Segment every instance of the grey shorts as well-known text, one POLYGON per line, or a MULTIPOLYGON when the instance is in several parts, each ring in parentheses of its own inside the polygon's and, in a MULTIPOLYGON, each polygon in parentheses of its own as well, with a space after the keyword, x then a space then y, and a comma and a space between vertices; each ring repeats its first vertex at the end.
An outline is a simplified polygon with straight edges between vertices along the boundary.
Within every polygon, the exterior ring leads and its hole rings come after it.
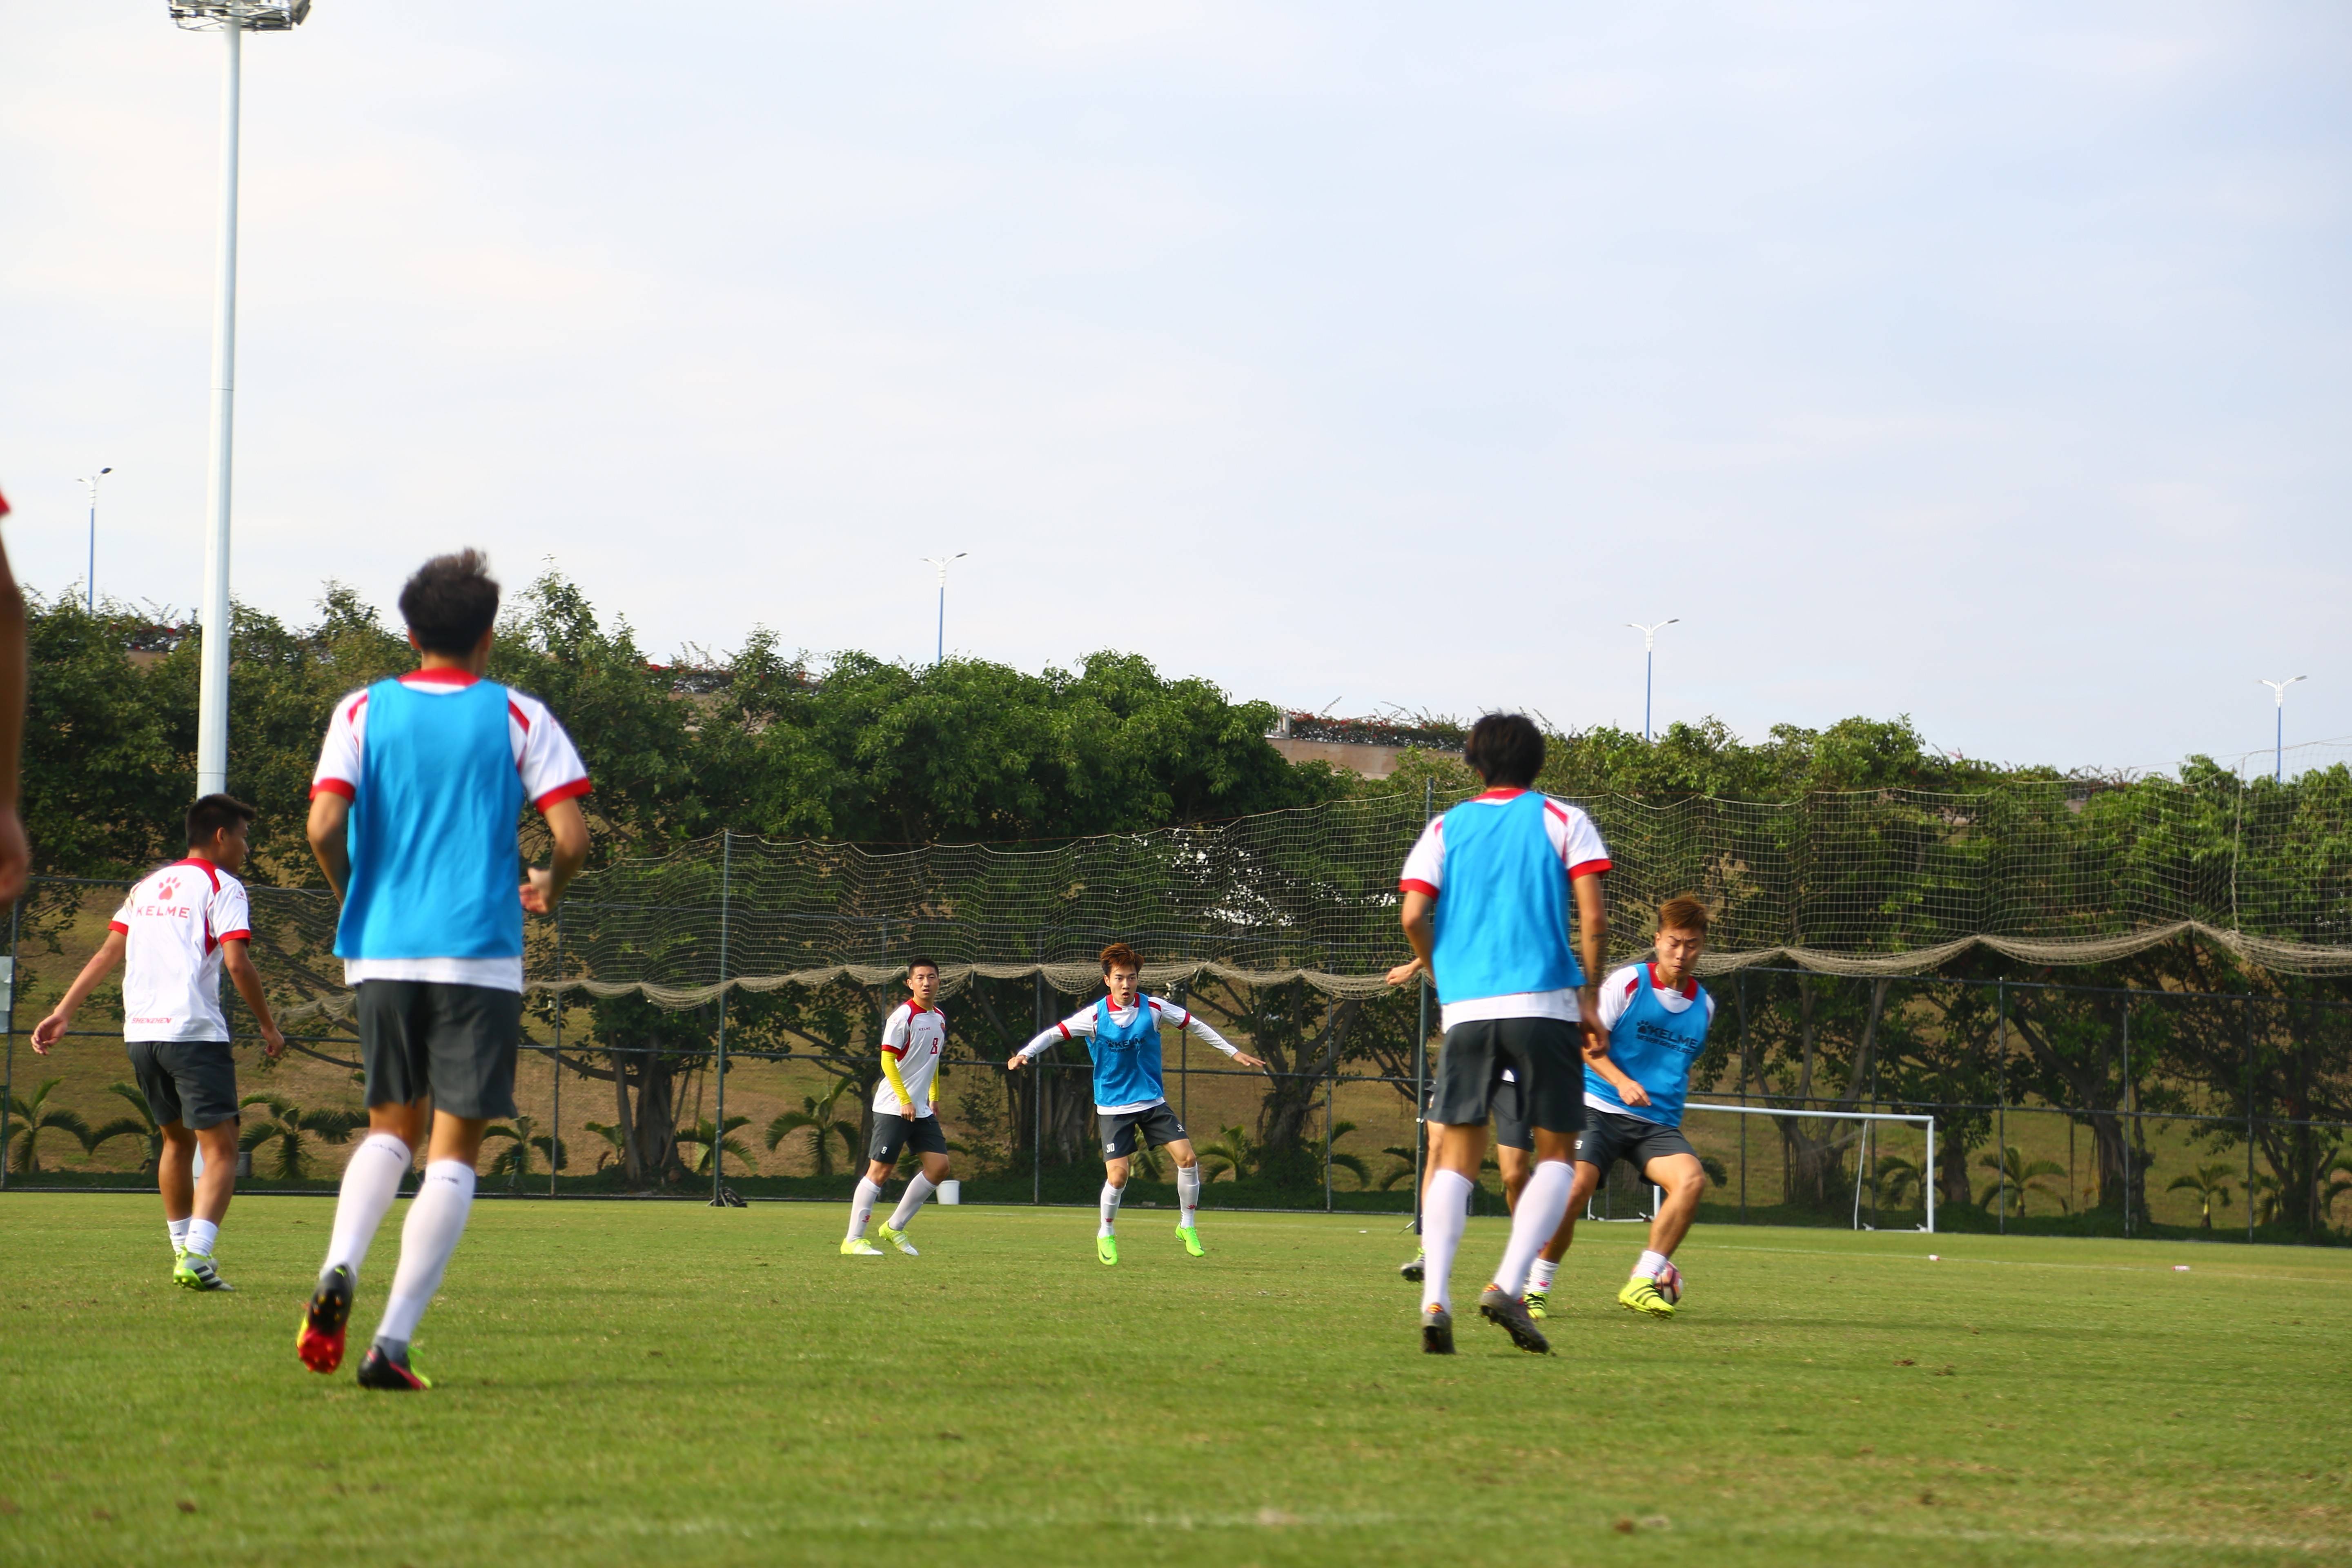
POLYGON ((903 1148, 910 1143, 918 1153, 945 1154, 950 1152, 937 1114, 912 1119, 886 1113, 876 1115, 869 1152, 869 1161, 895 1165, 903 1148))
POLYGON ((357 1012, 368 1107, 411 1102, 430 1092, 434 1109, 460 1118, 479 1119, 515 1115, 513 1087, 520 1033, 522 997, 519 993, 464 984, 369 979, 359 984, 357 1012))
POLYGON ((1622 1158, 1639 1173, 1645 1172, 1650 1161, 1675 1154, 1696 1155, 1696 1151, 1678 1127, 1666 1126, 1643 1118, 1587 1108, 1588 1125, 1579 1139, 1574 1161, 1597 1166, 1605 1179, 1611 1164, 1622 1158))
POLYGON ((127 1042, 126 1047, 138 1087, 158 1125, 182 1124, 196 1131, 239 1119, 236 1068, 229 1044, 219 1041, 127 1042))
POLYGON ((1141 1110, 1114 1114, 1097 1113, 1098 1131, 1106 1160, 1131 1157, 1136 1152, 1139 1141, 1145 1148, 1159 1147, 1189 1137, 1184 1128, 1171 1109, 1163 1102, 1141 1110))
POLYGON ((1498 1085, 1494 1095, 1492 1108, 1494 1140, 1498 1146, 1531 1152, 1534 1146, 1532 1129, 1523 1110, 1519 1086, 1515 1080, 1498 1085))
POLYGON ((1517 1117, 1533 1129, 1573 1133, 1584 1127, 1581 1032, 1579 1025, 1553 1018, 1521 1017, 1463 1023, 1447 1031, 1438 1064, 1430 1120, 1444 1125, 1483 1125, 1508 1091, 1517 1117), (1517 1085, 1505 1085, 1500 1075, 1508 1068, 1517 1085))

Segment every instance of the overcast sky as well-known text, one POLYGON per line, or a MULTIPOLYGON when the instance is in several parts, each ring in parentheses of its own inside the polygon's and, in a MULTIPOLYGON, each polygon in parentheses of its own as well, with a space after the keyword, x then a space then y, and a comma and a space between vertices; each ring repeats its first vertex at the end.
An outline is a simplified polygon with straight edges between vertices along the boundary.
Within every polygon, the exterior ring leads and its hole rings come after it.
MULTIPOLYGON (((1298 709, 1534 707, 1559 726, 1642 722, 1641 621, 1660 619, 1659 721, 1717 714, 1739 731, 1909 712, 1934 743, 1992 760, 2142 768, 2270 743, 2268 676, 2310 675, 2289 697, 2289 741, 2351 734, 2352 11, 2338 4, 1431 5, 568 4, 320 1, 304 29, 247 41, 235 591, 297 620, 336 577, 385 606, 422 554, 472 542, 518 586, 551 560, 661 656, 772 626, 789 647, 929 658, 936 601, 925 555, 966 549, 948 596, 949 649, 1035 668, 1112 647, 1298 709)), ((99 591, 192 605, 201 575, 222 40, 173 29, 161 0, 14 6, 0 69, 0 468, 18 574, 51 593, 84 577, 83 474, 107 462, 99 591)))

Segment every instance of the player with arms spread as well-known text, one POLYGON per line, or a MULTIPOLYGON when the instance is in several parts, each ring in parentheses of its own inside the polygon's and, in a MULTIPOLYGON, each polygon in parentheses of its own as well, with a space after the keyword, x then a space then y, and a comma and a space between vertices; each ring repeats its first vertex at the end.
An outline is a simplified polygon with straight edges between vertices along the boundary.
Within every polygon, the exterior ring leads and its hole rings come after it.
POLYGON ((1597 1059, 1588 1055, 1584 1084, 1587 1126, 1578 1144, 1569 1210, 1536 1265, 1528 1300, 1533 1309, 1546 1302, 1558 1264, 1571 1244, 1576 1216, 1620 1158, 1631 1164, 1664 1194, 1652 1223, 1649 1244, 1617 1299, 1630 1310, 1663 1317, 1674 1314, 1681 1279, 1670 1258, 1692 1224, 1706 1180, 1702 1163, 1679 1126, 1693 1066, 1703 1051, 1716 1007, 1712 996, 1696 984, 1694 966, 1706 942, 1709 914, 1698 899, 1684 895, 1661 905, 1654 961, 1627 965, 1611 974, 1601 988, 1600 1015, 1608 1030, 1608 1052, 1597 1059))
POLYGON ((1013 1071, 1059 1041, 1086 1037, 1094 1063, 1093 1089, 1106 1165, 1106 1182, 1100 1195, 1097 1258, 1106 1267, 1118 1264, 1115 1221, 1139 1140, 1146 1147, 1167 1147, 1176 1163, 1181 1215, 1176 1232, 1191 1257, 1206 1255, 1195 1224, 1202 1182, 1194 1149, 1181 1121, 1165 1102, 1160 1029, 1165 1026, 1191 1031, 1244 1067, 1263 1069, 1264 1060, 1241 1051, 1180 1005, 1139 993, 1140 956, 1123 942, 1105 948, 1099 956, 1108 994, 1091 1006, 1042 1031, 1006 1063, 1013 1071))
POLYGON ((845 1256, 881 1256, 880 1251, 863 1237, 873 1209, 904 1148, 910 1142, 920 1157, 920 1168, 881 1230, 882 1237, 908 1257, 919 1255, 904 1233, 922 1205, 949 1175, 951 1161, 937 1114, 937 1076, 944 1048, 947 1026, 944 1014, 934 1005, 940 979, 937 963, 920 957, 910 963, 906 981, 910 998, 894 1010, 885 1024, 881 1043, 882 1084, 877 1085, 872 1106, 875 1117, 868 1167, 855 1194, 848 1233, 839 1250, 845 1256))

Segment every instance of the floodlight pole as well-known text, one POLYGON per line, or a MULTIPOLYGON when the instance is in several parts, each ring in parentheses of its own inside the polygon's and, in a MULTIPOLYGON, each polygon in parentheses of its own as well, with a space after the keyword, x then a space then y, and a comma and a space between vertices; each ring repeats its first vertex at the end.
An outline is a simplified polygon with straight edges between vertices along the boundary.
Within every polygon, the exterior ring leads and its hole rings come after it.
POLYGON ((2284 700, 2286 688, 2308 678, 2301 675, 2282 680, 2259 679, 2260 683, 2271 688, 2274 694, 2276 713, 2274 733, 2274 783, 2283 783, 2283 742, 2284 700))
POLYGON ((1624 623, 1628 627, 1641 631, 1644 637, 1645 666, 1644 727, 1643 735, 1646 743, 1652 741, 1652 705, 1654 637, 1655 632, 1664 626, 1678 623, 1679 616, 1654 624, 1624 623))
POLYGON ((944 654, 944 605, 949 564, 968 555, 969 552, 960 552, 945 558, 921 558, 928 563, 934 564, 938 571, 938 638, 935 655, 935 664, 943 663, 944 654))
POLYGON ((98 495, 100 479, 111 472, 110 466, 100 468, 96 473, 82 479, 89 491, 89 554, 86 584, 88 614, 95 616, 95 548, 98 495))
POLYGON ((210 467, 208 474, 205 585, 201 604, 202 641, 200 668, 197 795, 226 793, 230 618, 229 578, 242 37, 245 30, 238 0, 231 0, 221 18, 226 47, 221 153, 222 170, 213 356, 210 467))

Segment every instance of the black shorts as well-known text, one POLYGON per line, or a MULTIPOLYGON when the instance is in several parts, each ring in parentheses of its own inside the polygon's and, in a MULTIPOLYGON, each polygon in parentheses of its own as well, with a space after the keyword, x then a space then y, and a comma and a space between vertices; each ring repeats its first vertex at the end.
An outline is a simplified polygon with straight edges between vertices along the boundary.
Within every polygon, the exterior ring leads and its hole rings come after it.
POLYGON ((1651 1160, 1675 1154, 1696 1155, 1696 1151, 1680 1130, 1635 1116, 1587 1108, 1588 1125, 1579 1139, 1575 1162, 1598 1166, 1604 1180, 1613 1161, 1625 1159, 1638 1173, 1644 1173, 1651 1160))
POLYGON ((125 1043, 137 1085, 158 1125, 181 1124, 196 1131, 239 1120, 236 1069, 229 1044, 222 1041, 143 1041, 125 1043))
POLYGON ((1555 1132, 1575 1132, 1584 1126, 1581 1035, 1580 1025, 1554 1018, 1522 1017, 1463 1023, 1447 1031, 1438 1065, 1430 1120, 1444 1125, 1483 1125, 1507 1089, 1514 1089, 1515 1110, 1529 1127, 1555 1132), (1507 1068, 1517 1080, 1516 1086, 1505 1086, 1500 1076, 1507 1068))
POLYGON ((516 1115, 513 1089, 521 1025, 521 994, 460 984, 369 979, 358 986, 357 1012, 368 1107, 411 1102, 430 1092, 434 1109, 460 1118, 481 1119, 516 1115))
POLYGON ((1517 1082, 1514 1080, 1497 1085, 1493 1100, 1492 1114, 1495 1142, 1499 1146, 1531 1152, 1534 1146, 1532 1129, 1522 1108, 1523 1101, 1517 1082))
POLYGON ((1141 1110, 1112 1114, 1097 1112, 1098 1130, 1105 1160, 1131 1157, 1137 1151, 1139 1140, 1145 1148, 1160 1147, 1188 1137, 1186 1131, 1171 1109, 1163 1102, 1141 1110))
POLYGON ((887 1113, 875 1116, 873 1135, 869 1149, 869 1161, 895 1165, 903 1148, 910 1143, 918 1153, 947 1154, 949 1149, 937 1114, 910 1119, 887 1113))

